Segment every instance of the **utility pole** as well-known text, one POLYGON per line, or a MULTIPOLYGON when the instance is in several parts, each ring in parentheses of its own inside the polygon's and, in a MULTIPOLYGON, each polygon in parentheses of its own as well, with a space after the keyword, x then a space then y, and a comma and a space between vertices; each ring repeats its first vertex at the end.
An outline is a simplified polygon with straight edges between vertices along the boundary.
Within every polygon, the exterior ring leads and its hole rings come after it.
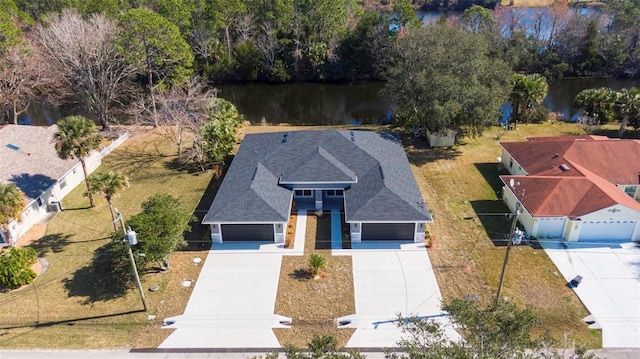
POLYGON ((126 244, 129 258, 131 262, 132 268, 136 282, 144 308, 144 312, 148 310, 148 305, 144 293, 137 269, 134 257, 132 252, 131 245, 137 244, 137 234, 129 228, 128 232, 125 227, 125 223, 123 218, 121 214, 116 207, 115 211, 119 218, 116 221, 120 220, 124 236, 124 240, 126 244))
POLYGON ((499 303, 506 273, 506 269, 513 240, 514 238, 520 207, 520 202, 516 202, 515 208, 512 217, 512 223, 510 232, 509 236, 507 240, 507 248, 502 269, 498 290, 496 300, 496 305, 499 303))

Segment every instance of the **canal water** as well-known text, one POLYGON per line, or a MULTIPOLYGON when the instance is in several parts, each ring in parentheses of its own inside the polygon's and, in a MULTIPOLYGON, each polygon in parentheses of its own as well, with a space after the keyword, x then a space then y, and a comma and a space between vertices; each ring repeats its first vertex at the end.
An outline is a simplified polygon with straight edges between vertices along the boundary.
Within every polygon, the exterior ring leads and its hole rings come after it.
MULTIPOLYGON (((252 84, 246 85, 219 85, 219 96, 234 103, 247 120, 253 123, 267 122, 273 124, 285 123, 301 125, 326 125, 383 123, 389 120, 391 115, 391 108, 379 94, 384 85, 383 81, 370 83, 350 85, 307 83, 299 83, 279 85, 252 84)), ((568 119, 577 115, 573 105, 574 96, 584 89, 606 87, 618 90, 623 88, 640 87, 640 80, 602 78, 600 79, 564 79, 550 83, 548 93, 542 104, 552 111, 561 113, 568 119)), ((64 116, 73 114, 52 105, 35 103, 30 106, 26 115, 20 116, 18 123, 47 126, 64 116)), ((502 107, 504 119, 510 114, 510 108, 507 104, 502 107)))

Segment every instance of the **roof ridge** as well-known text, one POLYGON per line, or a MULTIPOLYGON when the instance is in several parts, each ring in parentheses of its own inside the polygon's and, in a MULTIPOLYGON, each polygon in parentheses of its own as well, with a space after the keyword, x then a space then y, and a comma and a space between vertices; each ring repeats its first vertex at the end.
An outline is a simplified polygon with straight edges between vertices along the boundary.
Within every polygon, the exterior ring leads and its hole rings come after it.
POLYGON ((598 175, 579 165, 574 162, 570 161, 577 169, 581 169, 585 174, 585 178, 595 186, 605 195, 616 203, 623 205, 635 210, 640 211, 640 203, 619 189, 616 184, 614 184, 598 175))
POLYGON ((321 145, 318 145, 317 149, 319 154, 333 164, 341 171, 346 175, 355 179, 357 176, 356 174, 328 151, 321 145))

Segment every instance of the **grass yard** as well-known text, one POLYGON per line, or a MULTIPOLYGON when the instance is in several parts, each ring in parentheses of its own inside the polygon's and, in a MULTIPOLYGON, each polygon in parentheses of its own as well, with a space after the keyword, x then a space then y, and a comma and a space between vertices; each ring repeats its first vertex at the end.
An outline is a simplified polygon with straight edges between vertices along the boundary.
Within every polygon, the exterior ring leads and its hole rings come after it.
MULTIPOLYGON (((577 125, 558 122, 553 124, 519 125, 516 131, 505 131, 497 127, 488 130, 482 137, 465 139, 463 144, 452 149, 428 149, 420 139, 407 147, 407 152, 419 185, 434 218, 431 229, 435 238, 434 247, 428 250, 444 300, 475 294, 486 304, 495 299, 506 246, 505 237, 509 233, 511 221, 503 214, 509 211, 500 198, 501 183, 498 177, 497 157, 501 155, 500 141, 523 141, 525 137, 575 134, 582 134, 577 125)), ((521 305, 531 306, 539 317, 538 334, 548 329, 559 340, 567 333, 568 337, 593 348, 601 347, 601 335, 599 331, 589 330, 581 319, 589 314, 573 291, 565 285, 566 281, 557 271, 556 267, 543 251, 526 246, 513 247, 503 290, 503 296, 521 305)))
MULTIPOLYGON (((164 273, 145 273, 141 279, 145 290, 156 283, 161 288, 156 292, 145 291, 150 310, 144 313, 138 291, 134 290, 121 294, 105 283, 103 269, 97 264, 113 230, 107 204, 104 199, 96 198, 96 208, 88 208, 84 184, 80 184, 63 201, 65 209, 49 222, 45 235, 31 245, 49 262, 48 269, 33 284, 18 291, 0 294, 0 348, 57 348, 64 349, 156 347, 170 334, 170 330, 160 329, 164 318, 182 313, 192 289, 182 289, 181 284, 184 279, 197 279, 201 267, 191 263, 194 257, 206 258, 206 230, 197 224, 187 238, 193 243, 186 249, 171 256, 171 270, 164 273), (155 319, 149 319, 147 315, 155 315, 155 319)), ((157 130, 130 128, 131 137, 121 147, 105 158, 98 171, 112 169, 126 173, 132 186, 112 201, 126 219, 140 211, 140 204, 155 192, 168 193, 178 198, 199 215, 207 209, 211 198, 201 199, 206 189, 209 196, 214 195, 219 181, 212 180, 212 173, 192 173, 177 164, 174 147, 170 141, 162 139, 157 130)))

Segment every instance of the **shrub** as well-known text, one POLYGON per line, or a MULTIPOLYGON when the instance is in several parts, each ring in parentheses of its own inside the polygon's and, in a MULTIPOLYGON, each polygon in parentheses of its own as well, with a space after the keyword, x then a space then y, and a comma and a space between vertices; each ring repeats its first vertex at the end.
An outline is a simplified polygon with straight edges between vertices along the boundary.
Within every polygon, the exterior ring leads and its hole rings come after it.
POLYGON ((536 124, 546 122, 549 118, 550 110, 543 106, 539 106, 526 112, 524 116, 523 122, 532 124, 536 124))
POLYGON ((314 253, 312 255, 311 253, 309 260, 309 264, 311 268, 311 270, 314 275, 318 273, 319 270, 325 267, 327 259, 324 256, 314 253))
POLYGON ((12 289, 18 288, 24 285, 29 284, 35 279, 37 275, 30 267, 37 262, 37 255, 35 250, 29 247, 23 248, 16 248, 12 247, 7 251, 5 250, 0 253, 0 287, 12 289))

